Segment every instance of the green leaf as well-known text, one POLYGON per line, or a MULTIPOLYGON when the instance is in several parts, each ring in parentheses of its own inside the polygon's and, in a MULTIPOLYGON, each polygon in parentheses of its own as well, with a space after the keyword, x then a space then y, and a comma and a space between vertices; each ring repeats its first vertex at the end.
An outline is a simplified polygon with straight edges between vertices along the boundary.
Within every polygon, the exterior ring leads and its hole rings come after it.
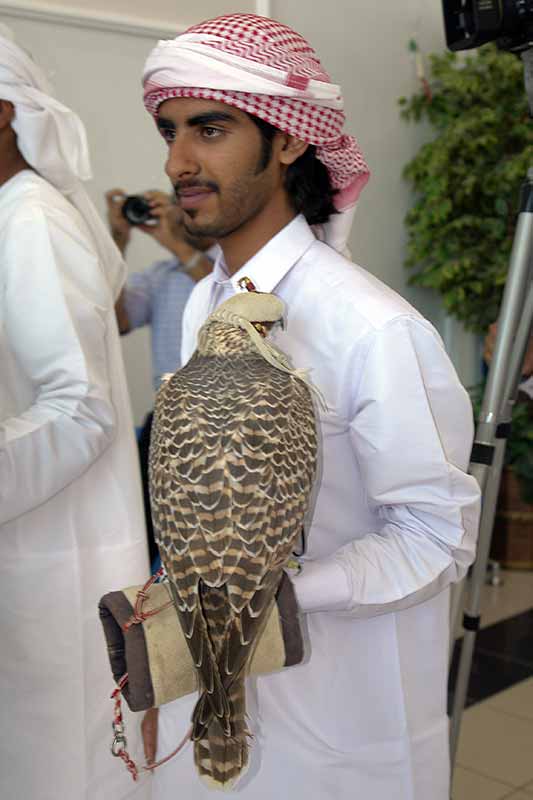
POLYGON ((429 123, 433 134, 403 170, 403 176, 413 189, 413 204, 405 219, 408 239, 404 266, 411 271, 409 283, 432 288, 440 293, 446 308, 472 330, 482 332, 496 318, 506 277, 513 238, 520 185, 527 171, 533 149, 533 127, 529 122, 521 62, 515 56, 488 45, 460 60, 455 53, 431 54, 428 58, 432 96, 430 103, 423 91, 399 100, 402 117, 412 123, 429 123))

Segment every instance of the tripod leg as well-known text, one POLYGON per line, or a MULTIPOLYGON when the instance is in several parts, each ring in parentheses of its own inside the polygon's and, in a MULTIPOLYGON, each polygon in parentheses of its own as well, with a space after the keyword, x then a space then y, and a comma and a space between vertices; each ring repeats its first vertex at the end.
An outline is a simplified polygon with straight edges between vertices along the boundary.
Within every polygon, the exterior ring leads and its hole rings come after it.
POLYGON ((504 442, 500 441, 497 445, 491 475, 487 485, 483 500, 478 549, 476 559, 470 581, 467 609, 463 618, 463 624, 464 632, 454 693, 451 723, 451 750, 452 764, 455 759, 462 716, 466 701, 476 636, 480 620, 479 612, 480 608, 481 591, 485 581, 493 528, 495 510, 497 501, 501 470, 505 451, 504 442))
POLYGON ((451 585, 450 627, 449 667, 453 656, 456 637, 464 605, 467 588, 467 579, 465 578, 458 583, 451 585))
POLYGON ((480 592, 485 579, 490 548, 494 515, 510 420, 520 378, 522 364, 530 334, 533 317, 533 170, 530 170, 522 190, 520 211, 513 246, 508 278, 505 289, 498 326, 498 332, 493 359, 489 373, 473 449, 470 471, 479 482, 483 497, 483 505, 477 556, 472 573, 468 607, 464 619, 465 633, 461 650, 451 723, 450 742, 452 767, 455 760, 463 712, 466 699, 476 635, 479 625, 480 592))

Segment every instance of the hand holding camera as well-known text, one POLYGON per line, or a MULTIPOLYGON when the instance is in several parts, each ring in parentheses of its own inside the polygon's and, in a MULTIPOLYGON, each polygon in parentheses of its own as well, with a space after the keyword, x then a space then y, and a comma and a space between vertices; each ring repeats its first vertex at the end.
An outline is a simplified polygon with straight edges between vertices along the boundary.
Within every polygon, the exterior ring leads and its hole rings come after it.
POLYGON ((181 212, 169 195, 157 190, 144 192, 144 194, 128 195, 121 189, 117 188, 109 190, 106 194, 108 213, 108 218, 113 238, 120 250, 124 254, 131 237, 131 231, 134 227, 150 235, 164 247, 175 254, 177 245, 182 241, 183 231, 181 225, 181 212))
POLYGON ((130 224, 122 214, 122 208, 126 199, 126 194, 121 188, 115 188, 106 192, 105 197, 106 197, 108 221, 113 239, 123 255, 129 242, 131 233, 131 228, 130 224))

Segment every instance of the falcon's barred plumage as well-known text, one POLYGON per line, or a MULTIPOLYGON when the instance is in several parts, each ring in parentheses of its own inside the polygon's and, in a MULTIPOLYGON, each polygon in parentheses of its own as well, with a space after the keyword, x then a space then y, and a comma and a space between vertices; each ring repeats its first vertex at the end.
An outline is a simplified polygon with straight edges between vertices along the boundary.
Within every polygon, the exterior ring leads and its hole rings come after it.
POLYGON ((316 471, 317 436, 313 402, 306 380, 291 368, 286 358, 256 331, 282 320, 284 305, 274 295, 251 292, 236 295, 219 307, 209 318, 199 333, 197 349, 188 364, 163 384, 157 396, 150 456, 151 501, 155 528, 163 563, 175 587, 179 617, 198 671, 201 693, 193 714, 194 756, 200 776, 215 788, 230 788, 243 773, 248 762, 248 732, 245 719, 244 677, 252 652, 269 614, 285 567, 300 537, 316 471))

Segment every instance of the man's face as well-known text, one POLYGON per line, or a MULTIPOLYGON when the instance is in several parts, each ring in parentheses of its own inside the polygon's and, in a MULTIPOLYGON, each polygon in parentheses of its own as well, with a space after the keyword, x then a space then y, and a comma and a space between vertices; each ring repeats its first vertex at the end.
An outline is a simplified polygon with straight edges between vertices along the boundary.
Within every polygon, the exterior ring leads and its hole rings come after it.
POLYGON ((282 166, 274 156, 266 168, 262 168, 261 135, 257 127, 246 114, 225 104, 201 99, 177 98, 165 101, 159 108, 158 126, 169 147, 166 171, 174 187, 179 205, 183 210, 183 221, 189 235, 222 239, 237 230, 247 222, 263 213, 275 193, 283 191, 282 166))

